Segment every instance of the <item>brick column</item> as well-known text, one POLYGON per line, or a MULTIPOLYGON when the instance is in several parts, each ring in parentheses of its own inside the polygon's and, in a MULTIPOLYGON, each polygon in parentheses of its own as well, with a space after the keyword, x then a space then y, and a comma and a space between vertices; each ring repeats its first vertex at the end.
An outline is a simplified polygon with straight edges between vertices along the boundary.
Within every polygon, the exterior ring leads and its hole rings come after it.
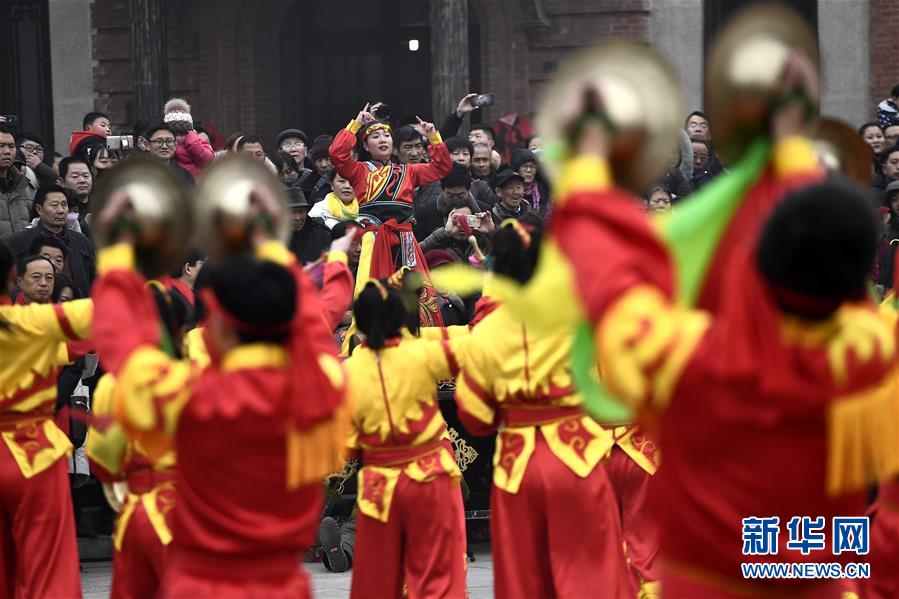
POLYGON ((873 117, 877 103, 889 96, 890 89, 899 82, 899 60, 895 57, 899 56, 899 4, 894 0, 869 0, 869 19, 870 25, 869 46, 871 75, 870 79, 871 101, 870 115, 873 117))
POLYGON ((469 52, 467 0, 431 0, 430 7, 432 79, 432 113, 438 128, 443 117, 455 109, 460 98, 469 92, 469 52))

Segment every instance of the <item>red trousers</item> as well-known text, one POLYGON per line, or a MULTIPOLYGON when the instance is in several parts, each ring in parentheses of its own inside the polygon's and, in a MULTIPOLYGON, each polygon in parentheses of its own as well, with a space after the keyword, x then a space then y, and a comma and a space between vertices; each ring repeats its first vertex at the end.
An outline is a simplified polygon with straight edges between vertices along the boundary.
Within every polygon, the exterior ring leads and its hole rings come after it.
POLYGON ((413 481, 404 474, 400 474, 390 508, 388 523, 384 523, 358 512, 356 540, 350 598, 399 598, 403 596, 403 583, 408 584, 408 598, 462 598, 466 596, 466 549, 464 512, 459 484, 448 476, 440 475, 433 481, 425 483, 413 481))
POLYGON ((163 578, 166 552, 167 547, 163 545, 148 516, 142 502, 138 502, 128 522, 122 543, 121 551, 115 552, 113 563, 113 576, 110 597, 114 599, 151 598, 156 597, 163 578))
POLYGON ((506 598, 538 597, 548 599, 559 597, 581 598, 592 597, 633 599, 637 591, 623 552, 621 527, 615 495, 604 464, 600 464, 585 478, 579 477, 551 452, 542 435, 538 431, 535 449, 528 464, 518 493, 511 494, 494 487, 491 499, 491 529, 494 563, 495 596, 499 599, 506 598))
POLYGON ((698 579, 703 575, 684 575, 670 567, 662 567, 662 578, 661 591, 663 599, 757 599, 762 596, 777 599, 841 599, 843 586, 842 581, 821 582, 801 592, 797 588, 784 585, 781 591, 771 592, 770 586, 753 585, 740 578, 730 582, 722 582, 719 578, 712 582, 704 582, 698 579))
POLYGON ((651 476, 623 451, 619 446, 615 445, 606 464, 609 477, 616 496, 626 554, 638 587, 644 583, 659 580, 661 576, 659 563, 657 559, 659 554, 660 534, 658 523, 648 504, 649 488, 651 476))
POLYGON ((24 478, 4 442, 0 440, 0 569, 0 598, 24 597, 57 598, 80 598, 81 590, 73 511, 66 460, 60 459, 48 469, 28 479, 24 478))
POLYGON ((857 561, 864 561, 870 563, 870 579, 856 581, 859 598, 864 599, 894 599, 899 596, 899 482, 894 481, 882 486, 872 515, 870 539, 870 553, 866 556, 860 556, 857 561))

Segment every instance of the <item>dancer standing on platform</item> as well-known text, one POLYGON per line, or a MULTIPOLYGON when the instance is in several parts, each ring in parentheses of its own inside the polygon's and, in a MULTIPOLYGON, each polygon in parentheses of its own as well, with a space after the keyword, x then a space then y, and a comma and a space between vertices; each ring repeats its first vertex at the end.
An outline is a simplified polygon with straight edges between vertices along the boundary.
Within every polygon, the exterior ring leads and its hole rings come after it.
MULTIPOLYGON (((405 265, 426 275, 428 271, 423 254, 412 232, 414 191, 419 186, 438 181, 450 173, 453 163, 445 144, 433 124, 419 120, 416 130, 429 141, 428 152, 432 160, 426 164, 400 164, 390 162, 394 144, 389 124, 374 119, 367 105, 348 125, 336 135, 330 149, 331 160, 337 172, 351 183, 359 204, 358 221, 370 228, 363 241, 359 267, 356 278, 356 295, 370 279, 387 278, 405 265), (352 154, 361 131, 361 148, 369 154, 370 160, 360 162, 353 159, 352 154)), ((442 321, 433 288, 427 285, 430 301, 421 303, 420 318, 422 326, 442 326, 442 321)))
POLYGON ((446 425, 437 403, 437 380, 456 376, 456 363, 448 342, 411 338, 405 326, 409 318, 416 319, 417 310, 408 311, 400 294, 380 281, 372 279, 359 294, 354 307, 355 320, 366 339, 345 363, 354 407, 354 431, 349 445, 360 453, 364 466, 359 473, 357 531, 351 597, 402 597, 404 581, 408 586, 408 598, 436 597, 463 598, 466 594, 466 549, 464 513, 460 488, 461 475, 446 436, 446 425))
MULTIPOLYGON (((635 597, 637 593, 622 550, 622 533, 615 494, 604 464, 614 443, 613 436, 582 411, 582 398, 573 387, 570 360, 571 343, 569 335, 543 335, 528 330, 527 320, 505 307, 493 305, 493 310, 480 321, 459 351, 461 371, 455 391, 461 422, 472 434, 487 435, 502 427, 497 438, 491 509, 491 534, 494 558, 496 597, 635 597)), ((535 268, 541 239, 539 227, 508 220, 497 230, 492 240, 494 272, 526 284, 535 268)))
POLYGON ((65 343, 89 337, 93 303, 89 300, 76 300, 61 304, 10 305, 8 288, 13 266, 13 257, 6 245, 0 242, 0 434, 2 438, 0 445, 0 597, 81 597, 73 510, 65 456, 71 453, 72 446, 68 438, 54 423, 54 412, 57 396, 56 378, 62 366, 71 361, 65 343))
MULTIPOLYGON (((308 577, 298 563, 303 550, 313 542, 323 498, 322 478, 343 466, 342 441, 347 431, 343 415, 344 376, 337 361, 315 289, 283 245, 270 241, 256 244, 256 257, 236 256, 210 266, 210 288, 201 292, 208 315, 209 338, 217 346, 208 353, 222 358, 200 371, 159 351, 159 333, 154 307, 142 276, 134 270, 134 250, 126 232, 119 242, 104 248, 100 254, 101 278, 95 288, 95 298, 105 318, 94 326, 101 358, 117 379, 116 410, 127 433, 154 458, 175 447, 178 455, 177 475, 178 507, 174 512, 174 536, 161 595, 167 597, 231 597, 236 596, 309 597, 308 577)), ((115 198, 98 215, 99 227, 112 227, 127 206, 127 198, 115 198)))

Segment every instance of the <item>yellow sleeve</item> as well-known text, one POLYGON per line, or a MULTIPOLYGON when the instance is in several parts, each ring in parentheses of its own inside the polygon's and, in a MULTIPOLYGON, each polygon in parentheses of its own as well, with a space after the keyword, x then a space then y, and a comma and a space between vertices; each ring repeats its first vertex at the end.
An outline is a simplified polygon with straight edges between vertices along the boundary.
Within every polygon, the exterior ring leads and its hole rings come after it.
POLYGON ((490 373, 496 372, 495 364, 490 353, 486 348, 490 336, 483 333, 489 329, 482 328, 487 320, 473 330, 470 336, 457 338, 449 342, 460 369, 456 381, 456 392, 455 397, 458 407, 485 424, 493 423, 496 415, 496 403, 490 373))
POLYGON ((776 177, 782 179, 801 173, 813 172, 820 168, 817 156, 813 146, 809 140, 800 136, 791 136, 778 141, 773 150, 772 163, 776 177))
POLYGON ((597 350, 602 377, 612 392, 620 399, 634 406, 648 403, 659 409, 664 409, 670 400, 679 377, 709 326, 709 316, 702 312, 674 308, 663 294, 653 286, 641 285, 634 288, 614 302, 604 315, 596 331, 597 350))
POLYGON ((156 460, 171 449, 171 438, 175 433, 179 416, 189 398, 198 373, 187 360, 174 360, 154 346, 144 346, 132 352, 119 374, 115 397, 115 411, 117 419, 121 422, 130 436, 140 441, 143 449, 156 460))
POLYGON ((457 362, 452 350, 448 341, 442 339, 434 341, 427 341, 421 340, 414 342, 410 345, 412 352, 424 359, 428 369, 435 381, 455 377, 458 371, 457 362))
POLYGON ((15 327, 17 332, 24 337, 51 339, 56 342, 62 342, 89 337, 93 312, 93 302, 89 299, 82 299, 60 304, 29 304, 16 309, 15 327))
POLYGON ((361 128, 363 126, 354 119, 347 124, 346 130, 355 135, 361 128))
POLYGON ((128 446, 128 440, 120 424, 113 420, 115 407, 114 402, 115 378, 110 374, 106 374, 99 380, 92 399, 92 411, 94 418, 88 430, 86 451, 91 461, 102 468, 109 476, 116 478, 123 475, 122 469, 128 446))
POLYGON ((439 131, 436 128, 428 138, 429 144, 434 145, 438 144, 443 142, 442 137, 439 131))

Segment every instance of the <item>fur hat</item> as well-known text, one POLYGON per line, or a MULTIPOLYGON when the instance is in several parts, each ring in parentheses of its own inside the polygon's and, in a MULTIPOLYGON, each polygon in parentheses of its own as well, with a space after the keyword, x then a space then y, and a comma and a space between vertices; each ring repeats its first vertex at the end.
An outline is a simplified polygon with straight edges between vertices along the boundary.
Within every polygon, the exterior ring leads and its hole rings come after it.
POLYGON ((313 143, 310 154, 313 161, 329 157, 329 149, 333 140, 333 136, 318 136, 313 143))
POLYGON ((176 98, 172 98, 164 104, 164 122, 178 129, 180 133, 185 133, 193 128, 193 120, 190 111, 190 105, 184 99, 176 98))

